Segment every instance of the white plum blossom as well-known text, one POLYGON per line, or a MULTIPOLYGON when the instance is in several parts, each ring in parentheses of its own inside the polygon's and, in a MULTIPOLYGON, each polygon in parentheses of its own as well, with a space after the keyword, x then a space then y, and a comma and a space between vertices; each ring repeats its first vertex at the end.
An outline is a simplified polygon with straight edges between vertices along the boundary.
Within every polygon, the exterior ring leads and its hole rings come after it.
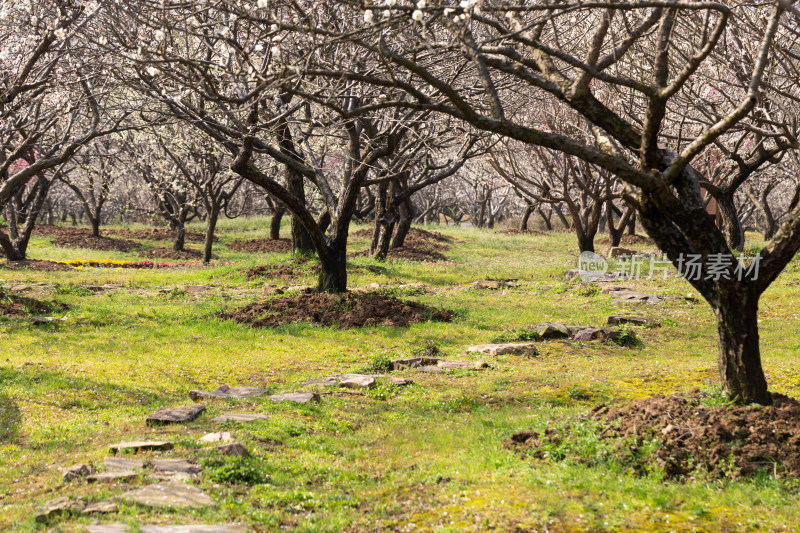
POLYGON ((366 10, 364 14, 364 21, 367 23, 372 23, 374 20, 374 14, 372 10, 366 10))
POLYGON ((424 14, 420 9, 417 9, 413 11, 411 18, 415 21, 419 22, 423 20, 424 14))

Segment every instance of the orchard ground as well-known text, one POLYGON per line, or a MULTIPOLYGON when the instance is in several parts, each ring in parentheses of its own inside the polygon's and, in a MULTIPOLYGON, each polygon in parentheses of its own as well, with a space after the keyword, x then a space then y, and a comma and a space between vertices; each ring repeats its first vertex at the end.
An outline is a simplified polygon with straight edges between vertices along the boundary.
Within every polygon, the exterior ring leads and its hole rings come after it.
MULTIPOLYGON (((657 305, 613 306, 609 295, 564 279, 565 270, 576 267, 577 249, 572 233, 510 235, 492 231, 437 226, 428 228, 454 237, 445 264, 390 260, 382 264, 354 254, 348 283, 354 289, 379 282, 393 295, 457 313, 452 323, 424 322, 407 327, 327 328, 302 323, 260 330, 218 318, 218 313, 264 299, 269 287, 315 283, 310 267, 296 279, 247 275, 254 266, 291 262, 287 253, 252 254, 227 248, 230 242, 266 237, 268 220, 222 221, 215 251, 223 265, 158 269, 88 269, 63 272, 0 269, 5 290, 25 285, 24 296, 67 303, 66 321, 34 326, 28 318, 0 318, 0 412, 5 418, 0 443, 0 531, 82 531, 93 521, 131 524, 243 523, 252 531, 716 531, 795 531, 800 526, 799 483, 769 474, 754 478, 666 480, 659 470, 636 476, 612 461, 538 460, 505 445, 514 433, 557 426, 597 407, 700 387, 713 396, 718 389, 715 324, 708 304, 675 299, 657 305), (444 374, 396 373, 416 382, 402 389, 382 386, 357 394, 336 390, 312 405, 277 404, 265 399, 207 402, 207 411, 191 423, 148 428, 144 417, 162 406, 190 406, 189 389, 212 390, 220 385, 264 387, 276 392, 296 391, 304 380, 373 369, 382 361, 437 351, 448 360, 471 361, 479 358, 463 352, 470 345, 487 343, 507 331, 546 321, 601 326, 611 316, 628 312, 662 318, 662 328, 635 330, 643 345, 632 348, 601 342, 543 341, 539 357, 481 356, 493 368, 444 374), (106 516, 60 516, 43 525, 34 521, 35 508, 56 496, 108 500, 139 484, 109 485, 62 482, 62 469, 83 462, 101 466, 111 444, 119 441, 164 438, 177 446, 162 456, 195 459, 206 467, 198 484, 218 505, 194 512, 160 512, 121 503, 119 513, 106 516), (245 461, 212 460, 197 440, 208 432, 229 430, 254 456, 245 461), (266 414, 268 421, 220 426, 210 419, 229 410, 266 414), (519 285, 495 290, 474 288, 475 280, 517 278, 519 285), (114 285, 96 293, 83 285, 114 285)), ((765 371, 772 391, 800 398, 798 318, 800 314, 800 261, 795 260, 762 299, 760 328, 765 371)), ((102 259, 141 261, 136 253, 104 252, 56 247, 44 235, 33 239, 28 256, 47 260, 102 259)), ((697 296, 683 279, 627 281, 627 287, 659 295, 697 296)), ((351 252, 368 245, 364 237, 351 239, 351 252)), ((755 251, 763 243, 749 234, 748 248, 755 251)), ((165 241, 143 241, 147 248, 165 247, 165 241)))

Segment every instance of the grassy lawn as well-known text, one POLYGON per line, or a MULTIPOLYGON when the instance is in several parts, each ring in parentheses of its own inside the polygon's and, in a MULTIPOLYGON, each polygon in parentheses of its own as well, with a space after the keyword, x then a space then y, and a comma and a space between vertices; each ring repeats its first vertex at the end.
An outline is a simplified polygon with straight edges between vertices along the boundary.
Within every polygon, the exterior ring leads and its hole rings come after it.
MULTIPOLYGON (((469 345, 489 342, 503 331, 545 321, 599 325, 622 310, 609 297, 563 281, 564 270, 575 267, 578 251, 572 234, 510 236, 491 231, 441 227, 430 228, 456 238, 445 265, 389 261, 382 275, 363 269, 349 278, 350 286, 419 282, 428 286, 422 294, 398 295, 458 313, 453 324, 425 323, 397 329, 382 327, 342 330, 295 324, 272 330, 256 329, 217 319, 216 313, 262 299, 267 285, 313 284, 314 280, 247 279, 246 270, 254 265, 288 261, 289 254, 250 255, 225 248, 233 240, 268 236, 267 220, 223 221, 216 251, 225 265, 154 270, 100 269, 54 273, 0 269, 3 286, 30 285, 25 295, 69 304, 66 321, 35 327, 28 319, 0 319, 0 405, 15 434, 0 445, 0 531, 80 531, 94 520, 132 524, 245 523, 251 531, 767 531, 799 531, 798 484, 781 479, 664 481, 660 471, 638 478, 611 462, 539 461, 523 457, 504 445, 514 432, 557 425, 599 405, 717 385, 715 324, 705 302, 672 301, 630 309, 666 321, 662 328, 636 330, 644 345, 634 349, 596 342, 544 341, 538 358, 484 357, 493 369, 449 374, 397 373, 416 382, 405 389, 381 386, 361 394, 332 392, 313 405, 276 404, 266 399, 208 402, 206 413, 190 424, 147 428, 144 416, 163 406, 189 406, 189 389, 213 389, 222 384, 264 387, 277 392, 295 392, 306 379, 362 370, 380 358, 409 356, 435 347, 450 360, 475 360, 463 352, 469 345), (177 447, 161 456, 192 458, 206 466, 199 485, 219 506, 192 513, 150 511, 121 504, 119 515, 58 518, 45 525, 35 523, 33 510, 46 500, 65 495, 94 500, 112 498, 130 487, 62 482, 61 469, 79 463, 103 464, 109 444, 123 440, 172 439, 177 447), (254 454, 249 461, 222 459, 197 441, 204 433, 228 430, 254 454), (219 426, 210 419, 229 410, 264 413, 267 421, 219 426), (502 290, 474 289, 472 281, 494 278, 520 278, 519 286, 502 290), (81 284, 114 284, 119 289, 94 295, 73 288, 81 284), (199 293, 181 289, 195 284, 208 287, 199 293)), ((772 391, 800 397, 798 316, 800 312, 800 262, 795 261, 762 299, 761 343, 766 374, 772 391)), ((56 248, 45 238, 34 238, 28 255, 37 259, 136 259, 136 255, 56 248)), ((624 284, 657 295, 692 293, 688 282, 656 279, 624 284)), ((376 264, 368 258, 355 257, 354 265, 376 264)), ((364 249, 367 241, 353 239, 352 249, 364 249)))

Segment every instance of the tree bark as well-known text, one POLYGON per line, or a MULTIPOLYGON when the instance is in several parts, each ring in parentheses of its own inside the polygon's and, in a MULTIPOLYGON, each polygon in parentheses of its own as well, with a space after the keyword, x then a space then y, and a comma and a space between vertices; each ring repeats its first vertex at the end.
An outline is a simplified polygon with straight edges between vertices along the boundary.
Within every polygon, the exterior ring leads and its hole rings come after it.
POLYGON ((208 213, 203 256, 203 264, 210 264, 212 257, 213 243, 215 231, 220 211, 219 207, 215 206, 208 213))
MULTIPOLYGON (((315 250, 310 236, 296 216, 292 215, 291 220, 291 232, 293 253, 301 255, 309 255, 313 254, 315 250)), ((287 168, 287 179, 288 189, 290 193, 301 201, 304 206, 306 202, 305 197, 305 193, 302 175, 292 169, 287 168)))
POLYGON ((270 224, 270 239, 276 240, 280 238, 280 228, 282 219, 286 211, 284 207, 280 206, 276 206, 273 213, 270 224))
POLYGON ((519 229, 524 232, 528 230, 529 219, 531 215, 535 209, 533 205, 528 205, 525 210, 523 214, 519 229))
POLYGON ((92 217, 91 219, 90 217, 90 222, 92 229, 92 236, 95 237, 100 237, 100 222, 99 218, 96 218, 92 217))
POLYGON ((758 319, 758 297, 745 287, 722 296, 720 304, 714 311, 717 319, 719 356, 718 358, 720 378, 725 390, 744 403, 755 402, 766 406, 772 403, 761 363, 759 344, 758 319))
POLYGON ((392 249, 403 247, 405 239, 409 232, 410 231, 412 222, 415 217, 415 210, 412 202, 408 199, 399 205, 399 222, 392 241, 391 246, 392 249))
POLYGON ((175 224, 174 230, 175 232, 175 236, 173 244, 173 251, 184 251, 185 245, 185 226, 182 224, 175 224))
POLYGON ((732 195, 727 194, 715 196, 719 210, 723 225, 723 232, 730 248, 737 251, 743 250, 745 242, 743 229, 732 195))
POLYGON ((317 292, 338 293, 346 292, 347 284, 346 255, 346 246, 338 247, 330 243, 327 248, 325 256, 320 258, 321 268, 318 279, 317 292))

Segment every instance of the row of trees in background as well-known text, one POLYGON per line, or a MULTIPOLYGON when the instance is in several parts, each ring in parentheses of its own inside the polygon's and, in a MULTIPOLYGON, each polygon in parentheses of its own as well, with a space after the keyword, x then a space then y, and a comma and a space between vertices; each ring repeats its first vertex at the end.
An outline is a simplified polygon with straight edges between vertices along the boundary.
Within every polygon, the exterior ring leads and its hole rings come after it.
POLYGON ((403 241, 411 221, 466 220, 485 227, 517 212, 526 225, 534 214, 549 228, 557 221, 574 229, 581 250, 592 250, 596 234, 604 228, 617 243, 623 230, 638 223, 677 266, 689 254, 702 256, 703 275, 689 281, 712 306, 718 320, 720 376, 727 389, 746 401, 770 402, 758 347, 758 299, 800 248, 800 203, 797 195, 800 12, 791 0, 763 2, 665 0, 580 2, 418 1, 225 0, 100 2, 68 0, 0 0, 0 206, 8 221, 0 242, 8 258, 23 258, 31 229, 42 210, 58 210, 70 197, 96 232, 113 205, 119 216, 160 214, 176 231, 175 247, 182 247, 185 222, 202 217, 207 222, 209 255, 216 218, 246 213, 253 194, 277 216, 289 213, 294 251, 315 254, 321 263, 319 291, 346 291, 347 238, 352 220, 369 218, 376 223, 371 250, 378 258, 403 241), (740 269, 737 256, 747 225, 760 227, 770 242, 759 255, 759 275, 740 269))

